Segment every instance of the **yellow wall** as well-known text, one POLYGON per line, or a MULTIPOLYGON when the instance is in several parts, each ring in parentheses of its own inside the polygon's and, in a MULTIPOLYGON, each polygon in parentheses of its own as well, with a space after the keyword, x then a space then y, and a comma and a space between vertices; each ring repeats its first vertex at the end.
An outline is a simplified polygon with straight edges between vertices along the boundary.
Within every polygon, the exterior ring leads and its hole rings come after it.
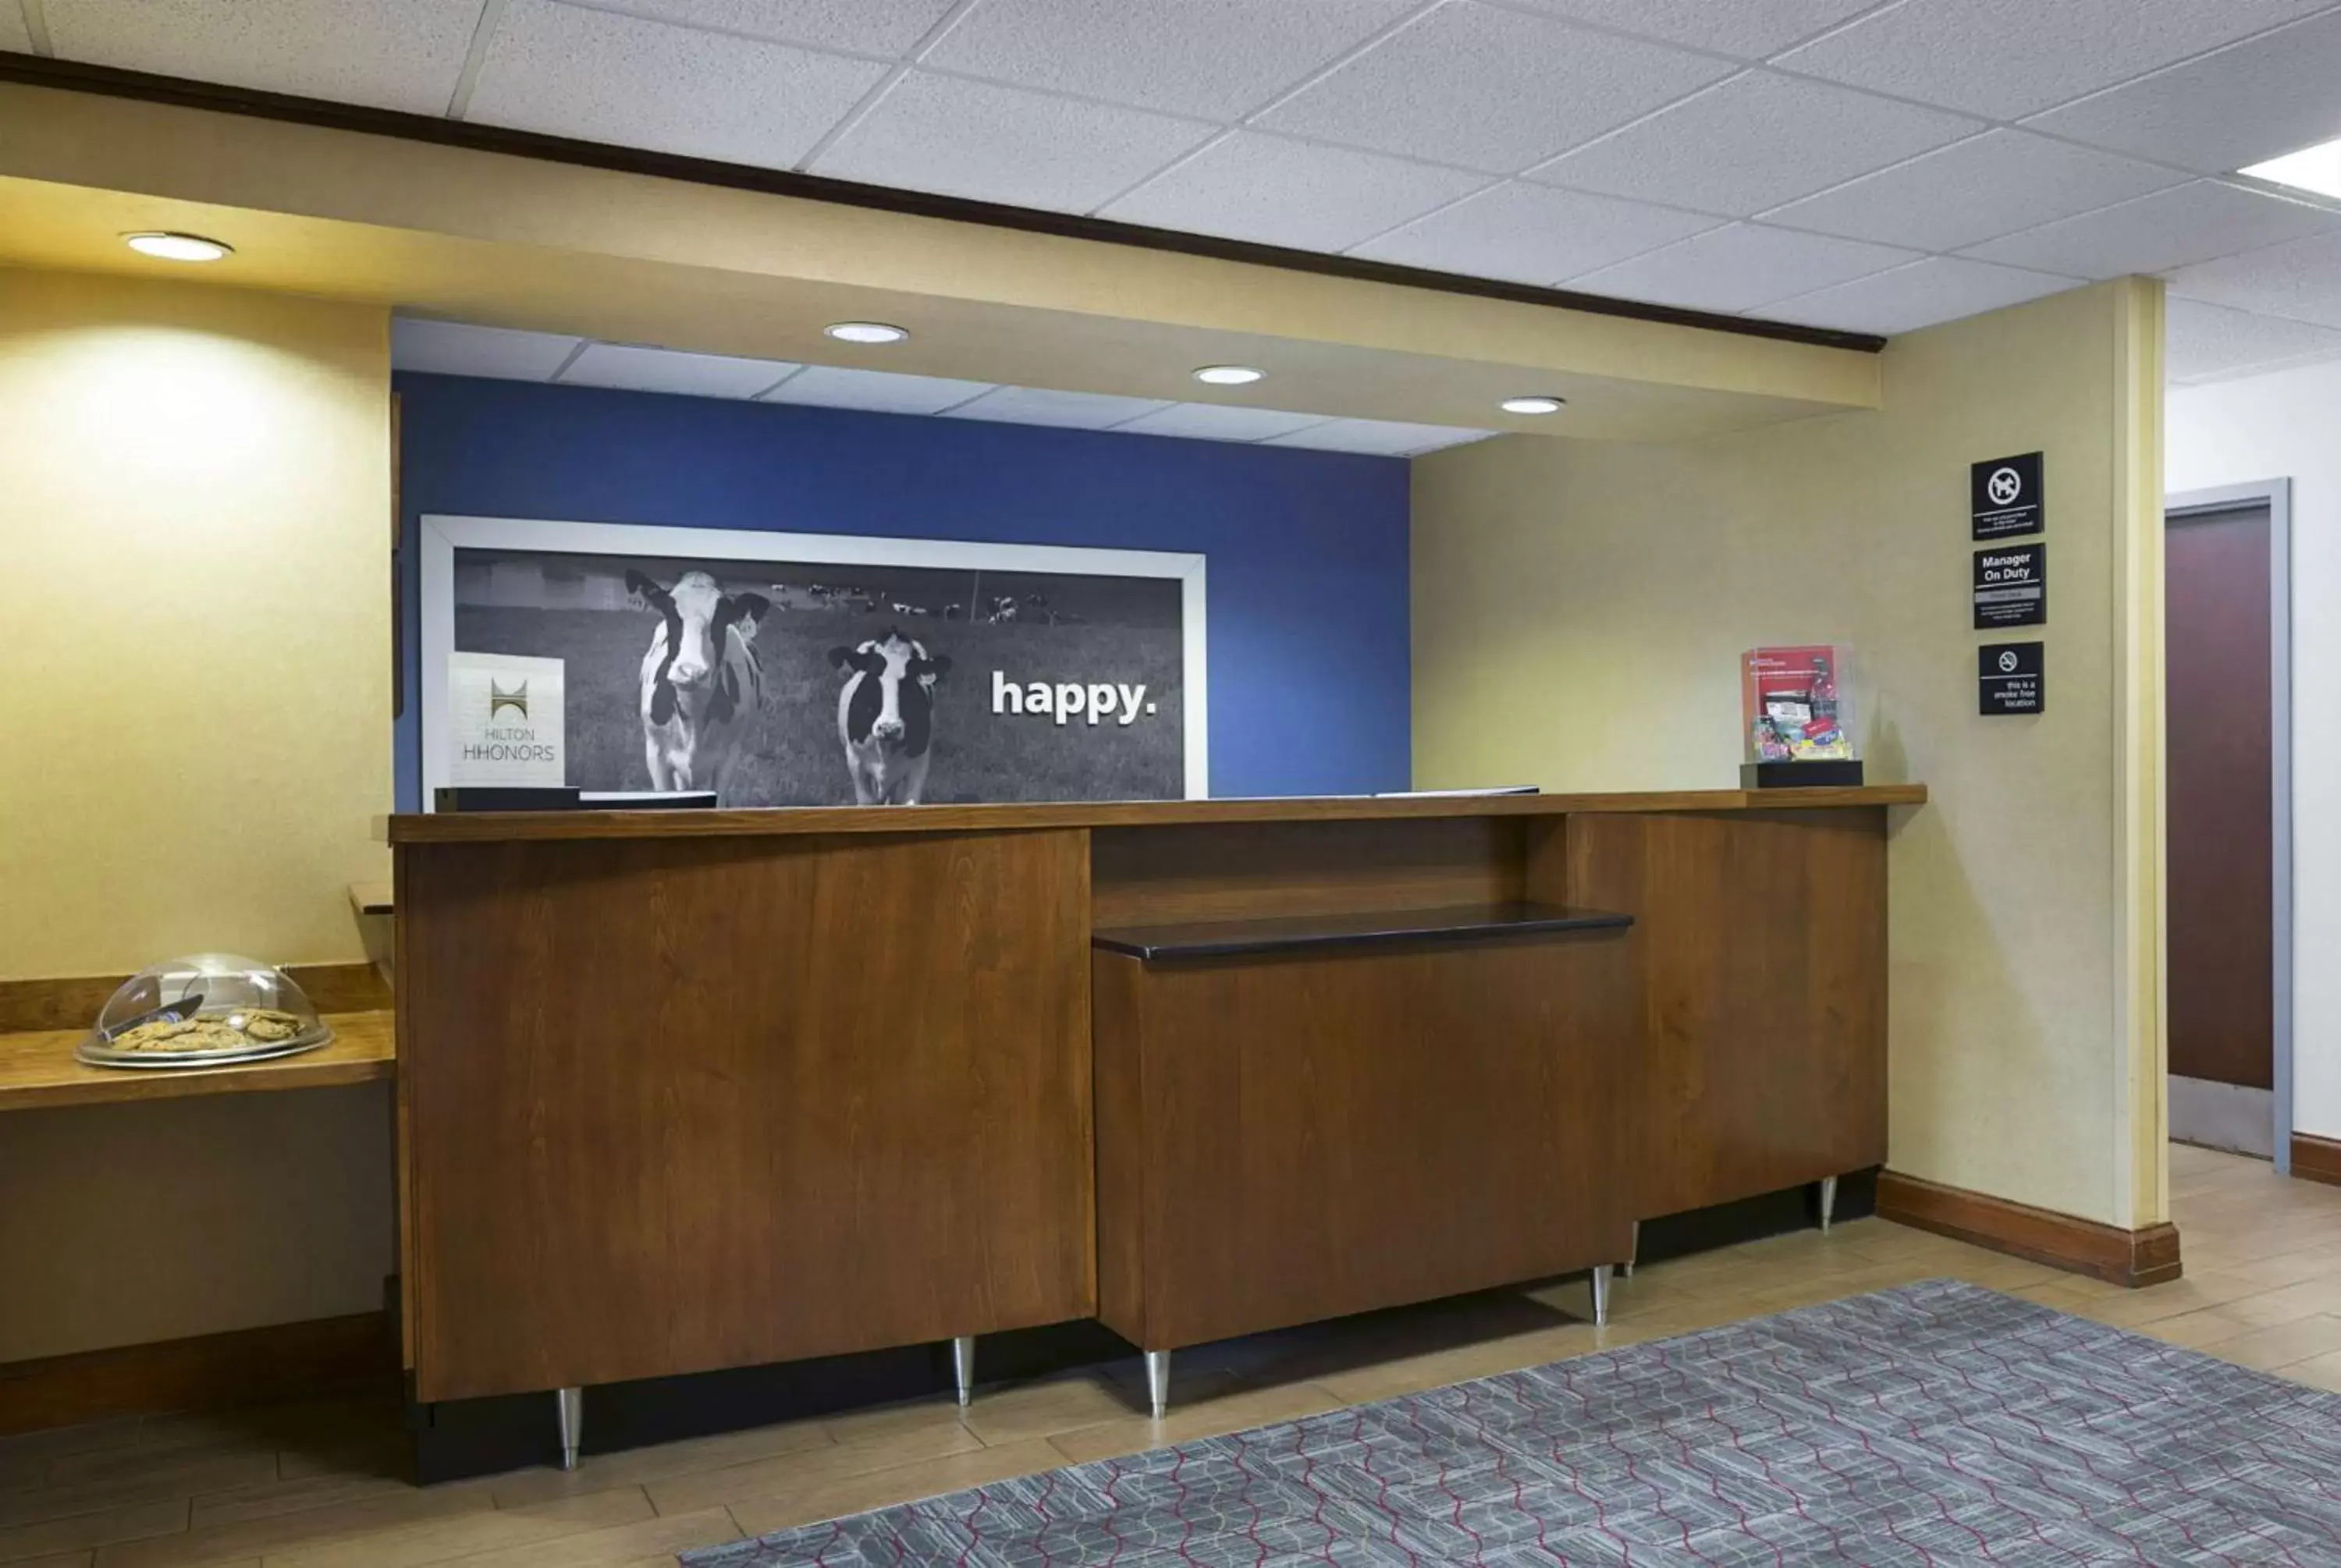
POLYGON ((6 728, 21 807, 0 813, 0 978, 100 973, 190 950, 226 947, 285 963, 363 958, 345 886, 387 873, 370 819, 390 807, 388 332, 384 312, 240 291, 0 270, 0 530, 9 570, 0 573, 0 618, 10 650, 6 728))
MULTIPOLYGON (((383 310, 231 290, 0 269, 0 627, 10 652, 1 721, 12 786, 0 817, 0 978, 121 972, 175 953, 224 947, 283 962, 360 959, 364 950, 344 888, 387 872, 370 819, 390 807, 387 322, 383 310)), ((0 1138, 0 1361, 374 1308, 390 1260, 387 1103, 372 1089, 10 1116, 0 1138)))
POLYGON ((2158 494, 2142 480, 2158 461, 2159 285, 2127 279, 1907 336, 1886 351, 1884 408, 1663 447, 1507 438, 1436 454, 1414 465, 1415 782, 1423 789, 1528 781, 1564 789, 1728 786, 1740 757, 1738 655, 1765 642, 1850 642, 1871 779, 1928 783, 1932 804, 1897 815, 1891 850, 1891 1165, 1901 1172, 2109 1223, 2140 1226, 2164 1217, 2158 948, 2158 494), (2050 592, 2045 716, 1987 719, 1977 716, 1967 491, 1970 461, 2037 448, 2047 452, 2050 592))

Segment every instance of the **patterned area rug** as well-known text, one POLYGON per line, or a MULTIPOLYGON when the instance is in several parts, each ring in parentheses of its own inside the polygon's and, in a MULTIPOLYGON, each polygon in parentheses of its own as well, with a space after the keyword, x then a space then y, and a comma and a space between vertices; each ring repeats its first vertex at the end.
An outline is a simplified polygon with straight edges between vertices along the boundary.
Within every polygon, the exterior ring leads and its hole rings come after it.
POLYGON ((807 1565, 930 1564, 1026 1568, 1444 1564, 2166 1563, 2341 1564, 2341 1398, 1958 1282, 1935 1281, 1207 1441, 1053 1472, 685 1554, 687 1568, 803 1568, 807 1565))

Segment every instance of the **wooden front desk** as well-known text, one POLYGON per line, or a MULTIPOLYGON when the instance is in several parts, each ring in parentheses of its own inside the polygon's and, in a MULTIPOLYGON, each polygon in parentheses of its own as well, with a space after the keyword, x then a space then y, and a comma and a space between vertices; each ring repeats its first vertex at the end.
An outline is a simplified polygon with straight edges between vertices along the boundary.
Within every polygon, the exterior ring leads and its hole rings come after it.
POLYGON ((1883 1163, 1886 808, 1924 801, 1917 786, 1765 796, 1741 793, 394 818, 403 1276, 408 1360, 421 1400, 547 1390, 949 1339, 1097 1315, 1148 1350, 1627 1259, 1633 1223, 1883 1163), (1170 953, 1171 929, 1299 938, 1278 949, 1170 953), (1619 917, 1587 929, 1502 928, 1553 906, 1619 917))

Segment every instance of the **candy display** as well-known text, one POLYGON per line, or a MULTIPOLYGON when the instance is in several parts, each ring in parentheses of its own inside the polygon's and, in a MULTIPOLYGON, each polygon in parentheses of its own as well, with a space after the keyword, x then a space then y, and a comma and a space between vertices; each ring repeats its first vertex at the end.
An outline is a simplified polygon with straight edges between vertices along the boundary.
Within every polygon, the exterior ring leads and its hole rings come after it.
POLYGON ((1743 727, 1747 762, 1845 760, 1856 758, 1848 650, 1831 644, 1755 649, 1742 656, 1743 727))

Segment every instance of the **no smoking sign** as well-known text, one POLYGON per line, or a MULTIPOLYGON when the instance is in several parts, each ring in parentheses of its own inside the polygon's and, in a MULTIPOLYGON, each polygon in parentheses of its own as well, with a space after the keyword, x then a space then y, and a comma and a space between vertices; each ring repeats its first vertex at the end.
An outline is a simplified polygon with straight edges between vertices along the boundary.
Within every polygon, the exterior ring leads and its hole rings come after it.
POLYGON ((1982 646, 1978 651, 1979 713, 1985 716, 2037 714, 2045 711, 2045 681, 2042 642, 2034 641, 1982 646))

